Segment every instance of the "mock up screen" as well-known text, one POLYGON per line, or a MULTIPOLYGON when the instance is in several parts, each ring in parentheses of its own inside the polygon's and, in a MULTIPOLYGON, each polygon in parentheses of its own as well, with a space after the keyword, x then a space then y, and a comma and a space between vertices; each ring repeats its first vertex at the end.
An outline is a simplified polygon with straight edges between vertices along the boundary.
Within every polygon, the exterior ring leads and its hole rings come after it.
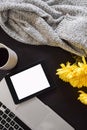
POLYGON ((14 88, 19 100, 20 100, 27 97, 40 91, 50 87, 49 81, 48 80, 43 69, 41 64, 37 64, 39 65, 36 65, 28 69, 18 73, 10 77, 11 80, 14 88))

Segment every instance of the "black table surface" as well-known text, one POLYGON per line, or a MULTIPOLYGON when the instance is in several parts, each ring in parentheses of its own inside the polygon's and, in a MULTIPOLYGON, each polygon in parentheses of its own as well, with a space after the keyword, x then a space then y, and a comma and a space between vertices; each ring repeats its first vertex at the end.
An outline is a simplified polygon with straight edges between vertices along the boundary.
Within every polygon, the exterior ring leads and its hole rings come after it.
MULTIPOLYGON (((77 100, 78 94, 77 89, 70 86, 71 85, 60 80, 56 74, 56 69, 60 67, 60 63, 66 63, 67 61, 74 62, 74 59, 72 54, 60 48, 56 47, 46 46, 47 45, 42 46, 38 46, 26 44, 19 42, 9 36, 0 28, 0 43, 2 43, 6 45, 12 49, 17 53, 18 57, 18 62, 17 66, 13 69, 9 71, 10 73, 13 71, 21 69, 36 62, 43 61, 43 59, 52 78, 52 80, 55 82, 56 88, 46 93, 45 93, 38 95, 38 98, 51 108, 65 120, 77 130, 86 130, 87 128, 87 106, 85 105, 84 105, 77 100)), ((2 80, 2 79, 8 72, 0 70, 0 80, 2 80)))

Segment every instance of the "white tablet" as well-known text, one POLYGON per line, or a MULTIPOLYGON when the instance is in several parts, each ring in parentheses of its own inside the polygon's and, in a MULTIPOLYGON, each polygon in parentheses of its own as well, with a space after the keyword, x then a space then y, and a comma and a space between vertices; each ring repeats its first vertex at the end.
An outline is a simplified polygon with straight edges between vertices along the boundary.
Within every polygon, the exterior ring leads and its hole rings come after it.
POLYGON ((5 78, 7 82, 8 86, 12 96, 15 103, 17 104, 28 99, 34 97, 32 96, 37 96, 39 94, 43 92, 46 92, 51 89, 55 87, 55 86, 49 73, 46 68, 45 64, 41 63, 43 64, 38 63, 40 64, 34 64, 34 65, 24 69, 25 70, 17 71, 19 72, 14 72, 10 74, 8 74, 5 78))

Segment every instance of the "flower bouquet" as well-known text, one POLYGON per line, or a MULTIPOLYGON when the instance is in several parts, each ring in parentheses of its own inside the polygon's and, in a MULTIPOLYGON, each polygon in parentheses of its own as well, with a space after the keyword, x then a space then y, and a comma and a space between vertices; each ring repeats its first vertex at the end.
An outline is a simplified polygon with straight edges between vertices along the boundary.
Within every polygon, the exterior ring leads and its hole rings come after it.
POLYGON ((78 100, 82 101, 80 102, 86 105, 87 105, 87 93, 86 93, 80 89, 83 87, 87 87, 87 64, 86 60, 84 56, 82 56, 82 60, 77 62, 77 63, 72 64, 69 62, 66 63, 66 65, 63 63, 60 64, 61 68, 58 68, 56 74, 57 76, 58 74, 59 78, 66 82, 68 82, 72 85, 70 86, 77 87, 78 89, 79 94, 80 92, 78 99, 78 100))

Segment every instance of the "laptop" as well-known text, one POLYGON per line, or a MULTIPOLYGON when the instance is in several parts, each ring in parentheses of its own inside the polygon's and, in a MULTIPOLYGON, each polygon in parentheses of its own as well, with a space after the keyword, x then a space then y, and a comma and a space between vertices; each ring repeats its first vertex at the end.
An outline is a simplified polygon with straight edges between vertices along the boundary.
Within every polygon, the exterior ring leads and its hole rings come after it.
POLYGON ((8 86, 7 82, 5 78, 4 77, 0 83, 0 129, 3 130, 36 130, 74 130, 74 128, 62 118, 57 114, 49 107, 46 105, 35 96, 33 96, 33 97, 23 101, 16 104, 14 101, 8 86))

